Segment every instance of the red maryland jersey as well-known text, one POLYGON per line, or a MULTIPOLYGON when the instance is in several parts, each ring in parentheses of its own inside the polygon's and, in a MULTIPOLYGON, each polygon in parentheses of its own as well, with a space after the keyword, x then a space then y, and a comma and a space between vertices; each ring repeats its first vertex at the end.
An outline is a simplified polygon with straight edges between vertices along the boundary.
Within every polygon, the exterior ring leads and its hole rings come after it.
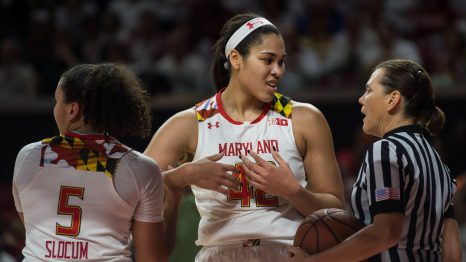
MULTIPOLYGON (((305 186, 305 174, 303 160, 298 151, 296 146, 291 118, 291 110, 292 100, 276 92, 273 102, 265 107, 261 115, 255 120, 249 123, 236 121, 230 118, 222 107, 221 92, 195 106, 198 122, 198 144, 194 159, 200 159, 223 151, 224 156, 219 162, 235 165, 241 170, 241 162, 239 155, 248 157, 248 151, 254 151, 267 161, 275 163, 270 151, 275 148, 285 161, 289 163, 295 177, 301 185, 305 186)), ((291 244, 297 228, 302 220, 302 217, 292 205, 286 200, 255 188, 249 184, 245 175, 241 174, 232 174, 240 180, 242 185, 238 190, 229 189, 228 197, 217 192, 192 186, 192 188, 201 217, 199 228, 197 244, 206 246, 227 244, 252 239, 264 239, 291 244)))

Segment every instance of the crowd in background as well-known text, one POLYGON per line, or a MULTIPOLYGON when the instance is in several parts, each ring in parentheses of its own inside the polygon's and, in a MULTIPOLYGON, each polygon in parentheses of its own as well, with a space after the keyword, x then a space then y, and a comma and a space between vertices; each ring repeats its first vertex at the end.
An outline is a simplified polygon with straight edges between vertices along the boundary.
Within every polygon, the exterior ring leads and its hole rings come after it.
POLYGON ((419 62, 430 72, 437 87, 452 88, 466 88, 466 2, 461 0, 393 0, 389 1, 375 0, 291 0, 287 1, 269 0, 113 0, 100 1, 80 0, 10 1, 0 2, 0 42, 1 47, 0 64, 1 100, 11 101, 52 95, 60 73, 70 67, 80 63, 92 63, 104 61, 126 63, 141 76, 152 93, 212 92, 212 84, 208 73, 211 59, 211 46, 226 19, 236 13, 247 11, 256 12, 270 19, 283 33, 288 51, 287 73, 280 86, 285 90, 305 90, 323 88, 359 88, 374 65, 385 58, 402 57, 419 62))
MULTIPOLYGON (((210 75, 211 47, 226 19, 237 13, 248 11, 259 13, 279 27, 284 37, 287 49, 286 74, 279 88, 285 93, 312 90, 361 88, 374 65, 387 58, 407 58, 422 64, 432 76, 435 87, 439 89, 466 89, 466 0, 234 0, 63 0, 5 0, 0 2, 0 104, 18 104, 32 102, 43 97, 52 97, 60 74, 72 66, 83 63, 120 62, 130 66, 141 77, 152 94, 213 93, 214 89, 210 75)), ((0 245, 16 256, 20 255, 22 230, 11 202, 2 200, 0 208, 0 245)), ((337 149, 340 167, 343 175, 356 174, 364 147, 373 139, 356 132, 353 147, 337 149)), ((454 124, 451 149, 438 139, 437 147, 454 163, 463 163, 466 156, 466 119, 454 124)), ((466 193, 464 188, 458 198, 457 213, 461 222, 466 220, 466 193)), ((460 181, 466 176, 465 165, 458 164, 453 167, 460 181)), ((2 199, 11 199, 9 185, 3 185, 0 189, 2 199)), ((351 187, 352 180, 347 178, 346 183, 351 187)))

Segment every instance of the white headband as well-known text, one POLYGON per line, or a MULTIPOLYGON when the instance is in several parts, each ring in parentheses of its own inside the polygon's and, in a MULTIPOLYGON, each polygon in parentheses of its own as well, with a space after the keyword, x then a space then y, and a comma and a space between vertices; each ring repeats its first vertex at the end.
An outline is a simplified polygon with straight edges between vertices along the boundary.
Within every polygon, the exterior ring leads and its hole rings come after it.
POLYGON ((254 18, 250 20, 244 24, 231 36, 226 45, 225 50, 225 55, 227 59, 232 49, 236 48, 237 45, 252 32, 258 28, 263 26, 266 25, 274 25, 266 19, 261 17, 257 17, 259 18, 254 18))

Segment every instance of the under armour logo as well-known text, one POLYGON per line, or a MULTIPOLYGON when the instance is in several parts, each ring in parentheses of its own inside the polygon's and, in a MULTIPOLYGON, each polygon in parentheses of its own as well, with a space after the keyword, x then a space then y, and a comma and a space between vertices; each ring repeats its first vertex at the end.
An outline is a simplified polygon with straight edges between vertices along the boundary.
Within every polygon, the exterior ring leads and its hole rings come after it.
POLYGON ((219 128, 220 126, 219 122, 215 122, 215 124, 213 124, 210 122, 208 123, 207 124, 209 129, 212 129, 212 127, 219 128))
POLYGON ((263 21, 252 21, 254 22, 249 22, 246 24, 248 28, 249 29, 253 29, 255 24, 263 24, 263 21))

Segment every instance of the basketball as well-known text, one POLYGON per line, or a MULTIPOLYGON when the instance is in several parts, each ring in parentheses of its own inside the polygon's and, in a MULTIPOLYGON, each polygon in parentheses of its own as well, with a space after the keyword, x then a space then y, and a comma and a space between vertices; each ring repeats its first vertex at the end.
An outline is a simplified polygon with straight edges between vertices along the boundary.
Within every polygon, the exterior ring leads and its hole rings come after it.
POLYGON ((365 226, 349 212, 341 209, 330 208, 316 211, 305 218, 298 228, 294 238, 294 246, 302 248, 311 254, 325 250, 336 245, 365 226))

